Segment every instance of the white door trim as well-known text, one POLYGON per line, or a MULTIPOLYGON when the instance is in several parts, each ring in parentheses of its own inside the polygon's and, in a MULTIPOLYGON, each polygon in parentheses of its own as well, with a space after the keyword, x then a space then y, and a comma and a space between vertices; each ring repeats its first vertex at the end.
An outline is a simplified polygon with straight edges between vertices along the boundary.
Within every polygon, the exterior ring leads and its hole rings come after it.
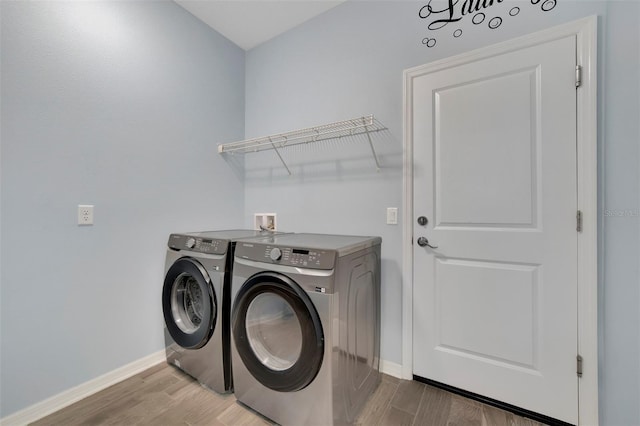
POLYGON ((544 42, 575 35, 577 50, 577 62, 582 68, 582 83, 577 92, 577 156, 578 208, 582 213, 583 227, 578 236, 578 346, 577 351, 583 358, 583 375, 579 382, 579 424, 598 425, 598 419, 597 272, 597 74, 597 16, 586 18, 497 44, 413 68, 404 71, 403 135, 404 143, 403 182, 403 292, 402 377, 408 379, 413 379, 413 361, 412 357, 413 335, 413 250, 412 242, 413 226, 413 151, 411 129, 413 79, 427 73, 520 49, 544 42))

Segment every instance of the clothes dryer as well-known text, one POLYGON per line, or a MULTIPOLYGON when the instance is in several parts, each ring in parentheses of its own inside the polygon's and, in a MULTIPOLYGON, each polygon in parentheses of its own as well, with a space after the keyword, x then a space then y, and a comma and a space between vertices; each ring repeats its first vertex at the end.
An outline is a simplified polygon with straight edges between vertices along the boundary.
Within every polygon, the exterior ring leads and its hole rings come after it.
POLYGON ((270 238, 272 234, 268 232, 249 230, 226 230, 176 234, 170 234, 165 265, 165 275, 162 293, 162 304, 165 326, 165 346, 167 362, 178 367, 210 389, 220 393, 229 392, 232 388, 230 356, 229 318, 230 312, 230 285, 233 262, 233 252, 236 242, 244 238, 270 238))
POLYGON ((271 240, 250 239, 239 241, 235 253, 231 295, 232 311, 232 353, 234 392, 239 401, 281 425, 324 425, 353 423, 367 399, 379 384, 380 306, 380 238, 313 234, 275 235, 271 240))

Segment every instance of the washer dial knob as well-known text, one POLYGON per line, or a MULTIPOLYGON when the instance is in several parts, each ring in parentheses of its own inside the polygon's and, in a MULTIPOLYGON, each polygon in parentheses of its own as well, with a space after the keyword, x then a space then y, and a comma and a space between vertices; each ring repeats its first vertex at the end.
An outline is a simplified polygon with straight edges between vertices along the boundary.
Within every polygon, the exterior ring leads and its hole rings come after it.
POLYGON ((278 247, 274 248, 270 251, 270 256, 271 260, 276 261, 281 259, 282 257, 282 252, 278 247))
POLYGON ((196 244, 196 240, 193 238, 188 238, 186 242, 186 247, 190 249, 194 248, 196 244))

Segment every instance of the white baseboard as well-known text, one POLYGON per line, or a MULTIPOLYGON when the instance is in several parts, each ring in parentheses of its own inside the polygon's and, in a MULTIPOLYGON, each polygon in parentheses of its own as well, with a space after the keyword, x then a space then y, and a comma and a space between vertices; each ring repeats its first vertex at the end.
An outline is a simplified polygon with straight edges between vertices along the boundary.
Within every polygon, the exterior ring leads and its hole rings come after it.
MULTIPOLYGON (((89 381, 21 410, 0 420, 0 424, 4 426, 20 426, 29 424, 102 390, 135 375, 161 362, 166 362, 165 350, 161 350, 89 381)), ((402 365, 380 359, 380 371, 393 377, 402 378, 402 365)))
POLYGON ((59 410, 108 387, 143 371, 157 364, 166 360, 165 354, 165 350, 161 350, 110 372, 53 396, 45 400, 32 405, 0 420, 0 424, 4 426, 20 426, 33 422, 59 410))
POLYGON ((380 371, 385 374, 398 378, 403 378, 402 371, 402 365, 380 359, 380 371))

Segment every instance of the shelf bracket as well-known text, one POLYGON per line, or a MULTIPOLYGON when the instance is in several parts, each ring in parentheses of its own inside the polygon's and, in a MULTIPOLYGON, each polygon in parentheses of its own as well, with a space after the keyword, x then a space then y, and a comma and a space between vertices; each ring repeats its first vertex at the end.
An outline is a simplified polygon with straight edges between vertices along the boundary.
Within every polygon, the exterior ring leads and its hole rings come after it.
POLYGON ((270 136, 269 139, 269 140, 274 150, 285 168, 290 176, 292 175, 292 173, 284 160, 275 144, 273 142, 270 136))
POLYGON ((366 134, 376 165, 376 171, 379 172, 381 168, 375 149, 373 145, 369 130, 366 121, 364 117, 363 116, 364 129, 365 127, 366 134))

